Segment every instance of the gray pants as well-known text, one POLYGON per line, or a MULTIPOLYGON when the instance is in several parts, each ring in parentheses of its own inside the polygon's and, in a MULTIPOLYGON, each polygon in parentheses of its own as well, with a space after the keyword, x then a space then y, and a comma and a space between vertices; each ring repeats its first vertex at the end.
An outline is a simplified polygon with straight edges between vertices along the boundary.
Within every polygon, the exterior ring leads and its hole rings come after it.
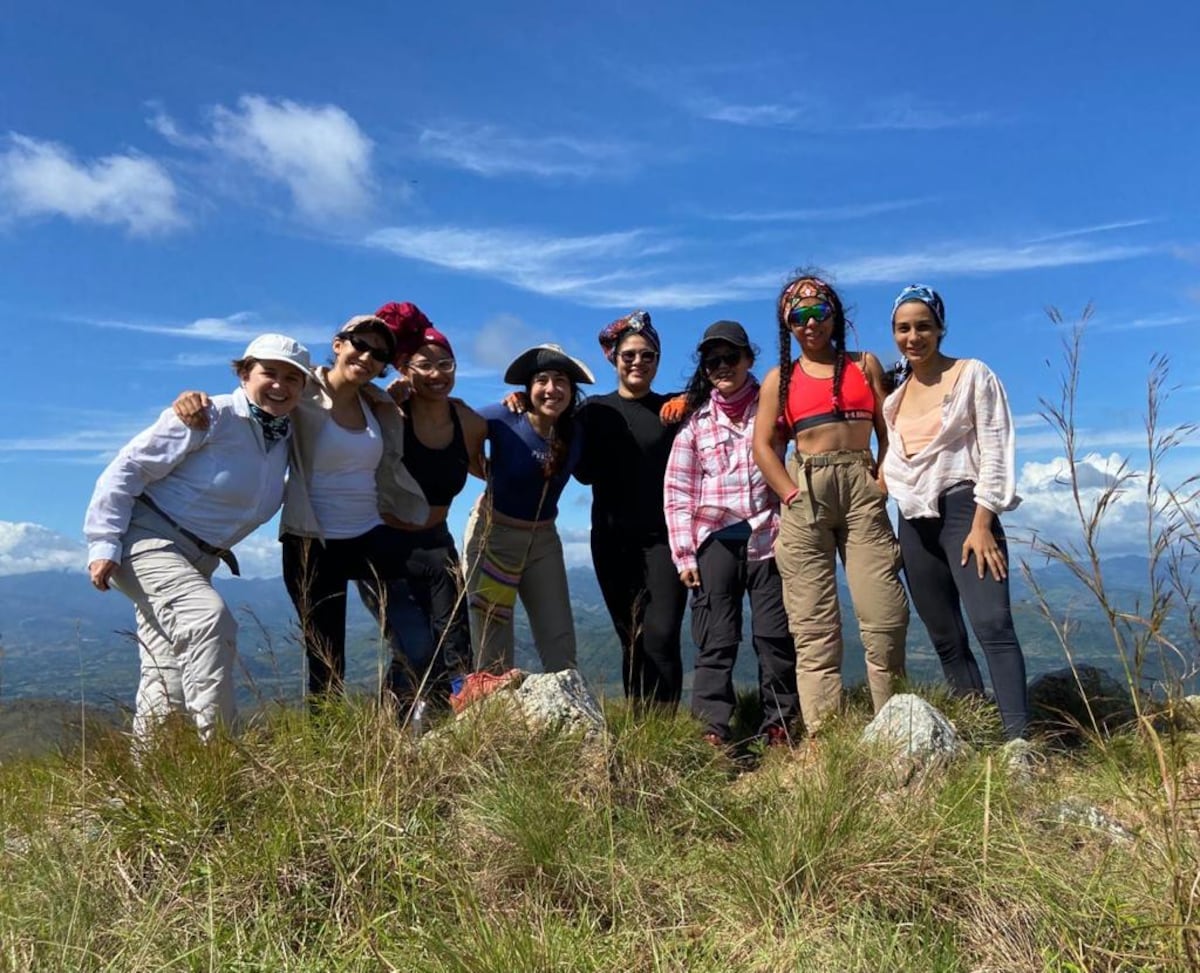
POLYGON ((219 559, 204 553, 154 512, 138 503, 124 538, 125 555, 112 580, 113 586, 134 601, 141 670, 133 728, 135 736, 144 740, 157 722, 173 711, 189 714, 203 738, 210 738, 218 722, 231 724, 235 715, 233 675, 236 661, 237 621, 210 582, 219 559))

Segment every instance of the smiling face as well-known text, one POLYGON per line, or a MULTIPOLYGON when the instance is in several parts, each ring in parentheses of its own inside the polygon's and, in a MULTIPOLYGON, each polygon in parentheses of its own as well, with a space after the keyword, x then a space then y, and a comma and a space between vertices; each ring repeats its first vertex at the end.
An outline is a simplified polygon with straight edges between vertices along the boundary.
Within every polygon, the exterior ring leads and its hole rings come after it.
POLYGON ((528 392, 530 403, 530 411, 542 417, 553 420, 562 415, 572 404, 574 397, 574 389, 570 380, 564 372, 553 369, 547 369, 535 373, 530 381, 528 392))
POLYGON ((364 385, 383 373, 386 366, 388 349, 386 340, 377 333, 365 329, 335 337, 332 344, 334 363, 331 370, 348 382, 364 385))
POLYGON ((658 368, 658 354, 655 348, 644 336, 635 333, 627 336, 620 342, 616 350, 614 363, 616 367, 618 386, 636 397, 643 395, 649 392, 658 368))
POLYGON ((893 317, 893 334, 899 353, 913 366, 933 360, 939 353, 939 346, 943 329, 932 310, 925 304, 919 301, 908 301, 897 308, 893 317))
POLYGON ((440 344, 426 344, 417 349, 401 367, 401 370, 408 379, 414 396, 431 400, 445 399, 449 396, 455 385, 456 362, 450 351, 440 344))
POLYGON ((791 308, 788 319, 789 326, 802 351, 808 353, 821 352, 830 344, 835 322, 835 310, 830 302, 821 297, 801 298, 791 308))
POLYGON ((745 384, 754 360, 748 349, 740 348, 723 341, 715 341, 705 345, 701 350, 701 363, 707 377, 718 392, 727 397, 737 391, 745 384))
POLYGON ((288 415, 298 404, 306 382, 305 373, 299 368, 288 363, 268 361, 256 361, 240 373, 242 387, 248 399, 269 414, 278 417, 288 415))

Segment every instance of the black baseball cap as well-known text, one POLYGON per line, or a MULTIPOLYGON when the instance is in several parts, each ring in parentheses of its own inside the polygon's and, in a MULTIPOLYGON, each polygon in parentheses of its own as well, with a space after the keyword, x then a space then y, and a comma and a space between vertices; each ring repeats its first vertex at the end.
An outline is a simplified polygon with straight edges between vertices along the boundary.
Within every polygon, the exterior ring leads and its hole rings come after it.
POLYGON ((701 350, 708 344, 716 342, 723 342, 738 348, 750 348, 750 342, 745 330, 740 323, 728 320, 721 320, 712 324, 706 329, 700 342, 697 347, 701 350))

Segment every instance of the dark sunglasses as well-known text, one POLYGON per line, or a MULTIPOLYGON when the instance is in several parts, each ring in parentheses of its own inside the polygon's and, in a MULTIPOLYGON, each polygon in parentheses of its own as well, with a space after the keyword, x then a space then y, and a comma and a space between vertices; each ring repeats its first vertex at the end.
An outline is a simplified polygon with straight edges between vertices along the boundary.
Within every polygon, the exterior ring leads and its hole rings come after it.
POLYGON ((833 307, 828 303, 823 302, 814 305, 794 307, 788 312, 787 320, 790 325, 797 326, 802 326, 810 321, 823 322, 833 314, 833 307))
POLYGON ((360 337, 352 333, 340 332, 334 337, 349 342, 355 351, 361 354, 367 354, 376 361, 384 365, 390 364, 390 357, 387 351, 375 347, 360 337))
POLYGON ((641 350, 628 350, 620 352, 619 356, 622 362, 628 365, 639 361, 648 364, 652 364, 658 360, 658 352, 647 349, 641 350))
POLYGON ((722 366, 727 366, 731 367, 737 365, 742 357, 742 352, 738 351, 729 351, 731 352, 717 353, 704 357, 702 361, 702 365, 706 371, 713 371, 722 366))

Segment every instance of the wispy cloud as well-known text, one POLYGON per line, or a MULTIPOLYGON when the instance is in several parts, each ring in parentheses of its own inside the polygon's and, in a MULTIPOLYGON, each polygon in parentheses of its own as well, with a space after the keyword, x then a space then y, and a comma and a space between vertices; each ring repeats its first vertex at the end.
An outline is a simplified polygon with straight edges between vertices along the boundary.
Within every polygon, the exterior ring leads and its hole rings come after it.
POLYGON ((692 101, 691 105, 693 112, 701 118, 735 125, 751 127, 793 127, 812 114, 810 107, 804 104, 768 103, 728 103, 715 98, 703 98, 692 101))
POLYGON ((1126 245, 1094 246, 1079 242, 1062 242, 1053 244, 1009 246, 947 245, 941 247, 890 254, 855 257, 840 261, 831 261, 831 268, 841 283, 884 283, 926 277, 967 276, 1117 261, 1145 256, 1155 251, 1151 247, 1126 245))
POLYGON ((300 217, 315 222, 326 222, 335 218, 361 216, 368 210, 375 190, 372 162, 374 144, 347 112, 335 105, 307 105, 284 99, 274 100, 258 95, 243 95, 233 108, 218 105, 211 110, 211 130, 203 135, 184 132, 175 120, 157 106, 147 123, 174 146, 195 150, 204 150, 246 166, 261 177, 286 188, 300 217))
POLYGON ((917 104, 903 98, 883 102, 869 110, 867 118, 849 126, 862 131, 935 131, 957 128, 971 128, 993 123, 996 119, 992 113, 984 111, 957 111, 933 106, 917 104))
POLYGON ((62 145, 13 133, 7 137, 7 147, 0 157, 0 214, 11 219, 58 215, 74 221, 125 227, 130 234, 146 236, 164 233, 184 226, 186 221, 179 209, 177 187, 161 163, 137 153, 114 154, 88 162, 77 160, 71 151, 62 145))
POLYGON ((1151 224, 1157 221, 1148 218, 1123 221, 1117 221, 1064 230, 1032 238, 1029 243, 1035 244, 1088 235, 1138 227, 1151 224))
POLYGON ((492 125, 474 126, 455 124, 423 129, 418 138, 418 148, 425 156, 486 177, 517 175, 586 178, 626 175, 637 166, 632 146, 624 143, 581 138, 565 135, 523 136, 492 125))
POLYGON ((1162 313, 1151 315, 1133 315, 1123 318, 1117 318, 1109 315, 1099 316, 1092 321, 1090 326, 1093 330, 1105 332, 1119 332, 1174 327, 1182 325, 1193 325, 1200 321, 1200 317, 1194 314, 1162 313))
POLYGON ((304 343, 320 342, 329 338, 334 331, 307 325, 268 323, 256 312, 242 311, 223 317, 203 317, 183 324, 121 319, 64 316, 63 319, 96 327, 161 335, 176 339, 227 343, 234 346, 247 343, 265 332, 284 333, 304 343))
POLYGON ((918 198, 813 208, 720 212, 702 214, 707 218, 720 221, 754 223, 787 222, 793 223, 850 221, 915 208, 935 201, 932 197, 918 198))

